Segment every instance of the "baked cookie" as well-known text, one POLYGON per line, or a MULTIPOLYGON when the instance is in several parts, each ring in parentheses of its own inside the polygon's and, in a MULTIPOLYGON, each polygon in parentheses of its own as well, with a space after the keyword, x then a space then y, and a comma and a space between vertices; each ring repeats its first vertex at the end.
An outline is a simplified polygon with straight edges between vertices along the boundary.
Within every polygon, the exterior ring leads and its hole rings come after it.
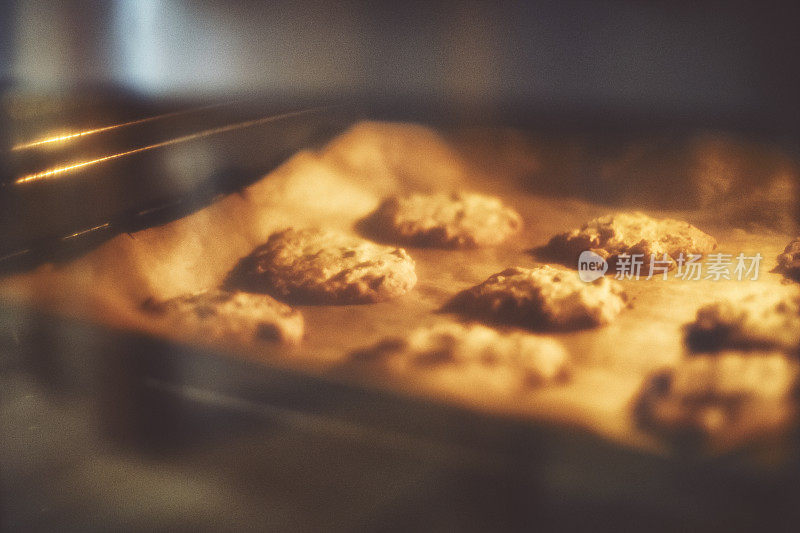
POLYGON ((739 352, 723 352, 719 354, 688 357, 675 368, 658 372, 647 380, 635 408, 635 415, 640 427, 682 445, 702 445, 713 439, 725 440, 732 443, 748 439, 761 431, 777 427, 789 420, 792 413, 790 397, 794 390, 797 373, 796 363, 779 353, 765 352, 743 354, 739 352))
POLYGON ((689 223, 673 219, 657 219, 640 212, 633 212, 599 217, 570 232, 554 236, 540 252, 569 266, 576 265, 581 251, 590 250, 604 258, 614 270, 618 257, 623 254, 642 254, 643 264, 649 264, 651 255, 661 262, 666 254, 673 268, 681 253, 685 259, 691 254, 703 254, 713 251, 717 246, 716 240, 689 223))
POLYGON ((714 351, 728 348, 745 350, 750 349, 773 349, 794 352, 800 345, 800 302, 797 297, 768 293, 754 293, 735 300, 724 300, 705 305, 698 309, 695 320, 685 326, 686 344, 694 351, 714 351))
POLYGON ((288 229, 271 235, 267 242, 257 248, 240 262, 229 275, 226 285, 248 291, 268 293, 278 298, 303 303, 341 304, 370 303, 391 299, 407 292, 416 285, 415 263, 404 249, 384 246, 338 232, 318 229, 288 229))
POLYGON ((181 296, 160 302, 149 300, 144 305, 145 310, 157 315, 173 330, 181 334, 192 335, 207 341, 230 340, 242 343, 249 343, 255 341, 273 341, 289 344, 298 344, 303 336, 304 322, 300 312, 266 295, 218 290, 210 290, 194 294, 181 296))
POLYGON ((795 281, 800 281, 800 236, 791 241, 785 248, 783 253, 778 256, 778 265, 774 271, 781 273, 786 277, 795 281))
POLYGON ((464 325, 456 323, 443 323, 429 327, 419 328, 403 338, 393 338, 385 340, 372 347, 352 354, 352 359, 360 363, 366 362, 377 364, 392 374, 417 377, 415 373, 420 373, 425 380, 433 380, 465 387, 489 387, 499 391, 515 391, 565 379, 569 376, 567 354, 560 342, 550 338, 519 332, 503 333, 481 325, 464 325))
POLYGON ((418 194, 402 197, 393 197, 385 200, 369 219, 374 231, 384 238, 422 247, 457 248, 471 248, 497 245, 522 228, 522 219, 518 213, 494 197, 471 193, 430 194, 418 194))
POLYGON ((603 277, 590 283, 582 282, 575 271, 545 265, 532 268, 510 268, 492 276, 482 283, 458 294, 445 305, 444 310, 478 318, 497 323, 518 325, 535 330, 559 329, 563 330, 587 328, 609 323, 627 306, 627 299, 618 282, 603 277))

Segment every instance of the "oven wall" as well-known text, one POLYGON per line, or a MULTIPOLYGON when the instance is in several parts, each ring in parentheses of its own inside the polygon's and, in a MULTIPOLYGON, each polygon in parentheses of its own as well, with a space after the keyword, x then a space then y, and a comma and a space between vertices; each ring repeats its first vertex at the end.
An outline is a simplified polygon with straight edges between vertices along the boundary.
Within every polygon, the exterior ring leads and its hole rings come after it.
POLYGON ((667 2, 555 0, 498 4, 478 3, 422 2, 399 8, 388 3, 151 0, 11 1, 3 13, 4 77, 22 86, 51 90, 82 84, 110 84, 150 95, 216 94, 256 90, 286 97, 299 93, 406 97, 469 105, 585 109, 622 108, 645 112, 753 116, 770 123, 790 125, 791 111, 798 111, 798 73, 791 63, 796 42, 797 7, 771 11, 756 2, 667 2))

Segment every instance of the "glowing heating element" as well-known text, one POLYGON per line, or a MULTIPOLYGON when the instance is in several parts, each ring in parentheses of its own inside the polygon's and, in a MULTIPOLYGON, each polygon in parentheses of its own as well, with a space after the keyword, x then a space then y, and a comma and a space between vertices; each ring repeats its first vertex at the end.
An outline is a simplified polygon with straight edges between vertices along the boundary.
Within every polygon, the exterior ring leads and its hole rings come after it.
POLYGON ((85 235, 104 228, 110 227, 111 224, 108 222, 87 229, 81 230, 61 238, 61 240, 67 240, 85 235))
POLYGON ((62 142, 107 131, 154 121, 216 107, 227 105, 224 103, 219 104, 215 104, 163 114, 122 123, 105 126, 73 133, 50 137, 30 142, 18 144, 11 148, 12 151, 19 151, 37 147, 49 144, 62 142))
POLYGON ((249 127, 282 119, 318 111, 323 108, 313 108, 305 110, 287 113, 228 125, 206 130, 118 153, 47 170, 20 177, 14 181, 14 185, 21 185, 42 180, 53 179, 63 177, 71 171, 81 168, 130 155, 179 143, 233 130, 249 127))

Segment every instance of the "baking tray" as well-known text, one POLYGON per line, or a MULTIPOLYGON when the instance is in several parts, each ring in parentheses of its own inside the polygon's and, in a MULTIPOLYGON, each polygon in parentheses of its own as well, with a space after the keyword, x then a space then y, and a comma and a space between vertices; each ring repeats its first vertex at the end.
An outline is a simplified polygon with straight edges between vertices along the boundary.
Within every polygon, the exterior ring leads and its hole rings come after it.
POLYGON ((626 281, 634 303, 614 324, 597 330, 558 334, 572 354, 578 369, 569 385, 543 388, 523 398, 446 388, 416 376, 392 378, 354 366, 347 355, 385 337, 453 318, 437 312, 450 295, 506 267, 535 265, 533 250, 555 234, 603 213, 640 205, 610 205, 545 191, 502 166, 471 164, 455 133, 448 142, 428 128, 405 124, 360 123, 319 150, 303 150, 267 176, 181 219, 113 238, 71 260, 16 271, 2 280, 5 354, 3 372, 7 427, 4 492, 9 526, 21 529, 62 523, 67 529, 145 528, 156 525, 225 529, 250 524, 276 530, 339 529, 519 529, 539 526, 547 529, 645 527, 668 530, 687 525, 719 530, 748 529, 765 523, 783 526, 796 518, 797 439, 792 430, 760 439, 755 446, 704 456, 679 456, 637 428, 630 412, 645 376, 685 356, 680 330, 702 303, 743 290, 795 291, 776 274, 767 274, 789 236, 776 230, 741 231, 711 210, 647 208, 650 213, 688 219, 719 239, 721 251, 763 253, 762 275, 758 282, 626 281), (276 229, 290 225, 324 225, 352 232, 384 195, 432 187, 472 189, 498 195, 523 214, 527 229, 507 244, 494 250, 450 251, 411 249, 420 280, 416 290, 394 301, 365 306, 301 306, 308 333, 299 351, 230 345, 207 346, 160 327, 140 311, 141 302, 217 285, 236 261, 276 229))
POLYGON ((788 529, 796 522, 800 480, 796 454, 788 449, 780 465, 753 462, 736 455, 713 458, 681 458, 638 451, 578 429, 517 417, 489 415, 450 405, 243 361, 225 354, 6 305, 2 306, 0 417, 2 421, 2 526, 7 531, 58 530, 72 531, 157 529, 306 531, 423 530, 602 530, 641 529, 665 531, 687 528, 714 531, 788 529))

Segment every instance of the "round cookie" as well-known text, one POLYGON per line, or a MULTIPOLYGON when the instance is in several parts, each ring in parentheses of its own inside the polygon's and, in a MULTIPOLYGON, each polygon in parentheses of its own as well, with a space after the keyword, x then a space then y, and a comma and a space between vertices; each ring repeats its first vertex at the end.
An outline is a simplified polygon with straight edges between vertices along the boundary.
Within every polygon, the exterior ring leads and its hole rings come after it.
POLYGON ((146 310, 158 315, 172 330, 201 338, 208 341, 231 340, 242 343, 248 343, 254 341, 273 341, 289 344, 298 344, 303 336, 304 322, 301 313, 267 295, 217 290, 211 290, 193 294, 180 296, 161 302, 147 301, 144 306, 146 310))
POLYGON ((369 219, 375 231, 384 238, 422 247, 455 248, 471 248, 497 245, 522 228, 522 219, 517 212, 503 204, 498 198, 473 193, 429 194, 418 194, 402 197, 393 197, 386 200, 369 219))
POLYGON ((744 296, 735 300, 724 300, 705 305, 698 309, 695 320, 685 326, 686 342, 693 351, 714 351, 722 349, 773 349, 794 352, 800 347, 800 302, 797 297, 779 294, 759 292, 744 296))
POLYGON ((316 229, 289 229, 272 234, 267 242, 257 248, 240 262, 229 275, 226 285, 248 291, 268 293, 278 298, 303 303, 339 304, 372 303, 391 299, 406 293, 416 284, 415 263, 404 249, 384 246, 338 232, 316 229))
POLYGON ((467 325, 449 322, 417 329, 404 337, 387 339, 369 348, 353 353, 351 358, 357 362, 367 362, 379 365, 392 374, 411 377, 415 380, 434 381, 444 386, 490 388, 496 391, 512 392, 566 379, 569 375, 568 355, 561 343, 554 339, 521 332, 501 333, 494 329, 477 324, 467 325))
POLYGON ((644 429, 680 445, 696 446, 705 444, 712 440, 734 443, 746 440, 765 430, 778 427, 791 417, 792 412, 789 400, 797 378, 797 365, 782 354, 773 352, 722 352, 714 355, 692 356, 681 361, 677 367, 658 372, 647 380, 635 406, 635 414, 638 424, 644 429))
POLYGON ((782 273, 785 277, 795 281, 800 281, 800 236, 789 242, 782 253, 777 257, 778 265, 774 271, 782 273))
POLYGON ((627 305, 627 299, 620 285, 612 280, 603 277, 590 283, 582 282, 575 271, 545 265, 532 268, 511 268, 493 275, 482 283, 458 294, 447 303, 443 310, 480 318, 496 323, 522 326, 534 330, 567 330, 593 327, 611 322, 627 305))
POLYGON ((682 253, 685 260, 691 254, 704 254, 712 251, 718 246, 715 239, 687 222, 667 218, 657 219, 640 212, 633 212, 599 217, 585 224, 580 228, 553 237, 541 251, 547 256, 571 266, 577 265, 578 258, 582 251, 590 250, 604 258, 614 270, 618 257, 623 254, 642 254, 643 264, 649 264, 651 255, 661 262, 666 254, 672 269, 682 253))

